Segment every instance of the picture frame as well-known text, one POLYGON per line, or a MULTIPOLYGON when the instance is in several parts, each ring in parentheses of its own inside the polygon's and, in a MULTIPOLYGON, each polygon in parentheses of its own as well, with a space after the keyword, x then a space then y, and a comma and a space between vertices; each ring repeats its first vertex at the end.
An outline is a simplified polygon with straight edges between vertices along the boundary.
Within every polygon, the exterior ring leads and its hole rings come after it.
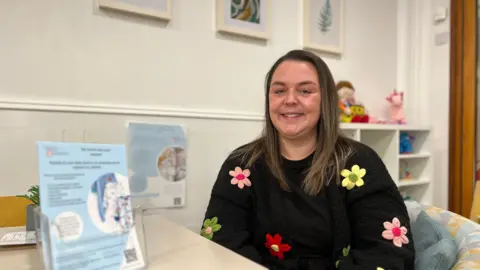
POLYGON ((216 0, 216 30, 219 32, 227 33, 265 40, 268 40, 270 36, 270 0, 216 0))
POLYGON ((172 8, 172 0, 159 0, 155 1, 147 0, 97 0, 99 8, 112 10, 134 14, 153 18, 167 21, 171 20, 173 15, 172 8))
POLYGON ((344 40, 344 18, 345 0, 303 0, 303 48, 311 50, 339 55, 343 54, 344 40))

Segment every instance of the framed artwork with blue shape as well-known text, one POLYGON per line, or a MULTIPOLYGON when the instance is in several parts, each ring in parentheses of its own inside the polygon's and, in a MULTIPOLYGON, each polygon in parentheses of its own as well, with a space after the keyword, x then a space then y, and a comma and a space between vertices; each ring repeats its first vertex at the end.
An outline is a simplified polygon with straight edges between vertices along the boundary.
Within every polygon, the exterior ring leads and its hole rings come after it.
POLYGON ((269 25, 270 17, 269 11, 270 9, 270 0, 216 0, 216 31, 223 32, 250 37, 253 38, 265 40, 269 39, 270 31, 269 25))

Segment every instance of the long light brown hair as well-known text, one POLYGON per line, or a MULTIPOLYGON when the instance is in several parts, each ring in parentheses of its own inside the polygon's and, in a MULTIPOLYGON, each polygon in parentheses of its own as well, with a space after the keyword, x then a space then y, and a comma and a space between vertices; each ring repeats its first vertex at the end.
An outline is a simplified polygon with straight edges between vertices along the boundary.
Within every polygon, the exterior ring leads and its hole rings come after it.
POLYGON ((292 50, 277 60, 266 75, 265 86, 265 122, 263 132, 259 138, 234 151, 231 156, 236 157, 240 156, 247 167, 251 167, 258 158, 262 156, 265 157, 268 167, 277 179, 281 187, 285 190, 290 190, 286 181, 282 165, 282 157, 280 152, 279 137, 278 133, 271 120, 269 110, 269 92, 272 76, 278 66, 283 62, 287 60, 304 61, 312 64, 316 69, 318 76, 321 93, 320 117, 317 127, 317 146, 313 158, 312 165, 308 170, 302 185, 305 192, 310 195, 315 195, 319 193, 325 185, 329 184, 330 180, 335 179, 336 184, 340 184, 340 172, 344 167, 346 160, 354 152, 349 140, 341 134, 339 122, 338 96, 334 79, 326 63, 319 57, 312 53, 302 50, 292 50))

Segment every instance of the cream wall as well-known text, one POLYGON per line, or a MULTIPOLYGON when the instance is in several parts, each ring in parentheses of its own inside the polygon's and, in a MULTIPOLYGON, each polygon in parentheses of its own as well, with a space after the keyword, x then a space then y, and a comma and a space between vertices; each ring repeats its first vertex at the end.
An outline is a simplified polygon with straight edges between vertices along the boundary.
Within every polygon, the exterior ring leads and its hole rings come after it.
MULTIPOLYGON (((430 115, 430 123, 435 129, 432 143, 435 147, 434 154, 435 158, 434 178, 437 182, 434 186, 435 201, 437 205, 444 208, 448 208, 448 191, 449 185, 448 180, 449 168, 449 143, 449 106, 450 62, 450 43, 440 45, 436 45, 433 38, 429 38, 430 42, 424 47, 430 47, 430 63, 429 67, 431 71, 427 79, 431 84, 429 88, 431 92, 428 98, 431 102, 430 115)), ((442 23, 432 25, 430 37, 443 33, 450 33, 450 21, 448 20, 442 23)), ((440 7, 450 7, 450 0, 433 0, 431 4, 431 12, 440 7)))
MULTIPOLYGON (((0 126, 2 137, 0 144, 0 195, 11 195, 23 192, 36 181, 37 175, 34 141, 39 140, 56 140, 119 143, 125 143, 124 127, 127 120, 143 120, 187 124, 189 136, 187 207, 163 212, 190 228, 198 228, 207 202, 209 193, 221 163, 230 150, 253 138, 260 132, 263 107, 263 82, 265 73, 276 58, 287 51, 301 46, 300 1, 274 1, 272 5, 272 39, 266 43, 253 42, 246 39, 221 36, 214 33, 214 0, 196 1, 174 0, 174 19, 169 25, 115 14, 99 12, 91 0, 48 0, 40 1, 30 0, 14 1, 0 0, 0 109, 0 126)), ((431 107, 425 100, 431 93, 430 78, 445 73, 448 57, 443 49, 435 49, 426 41, 420 44, 410 32, 416 26, 430 28, 425 17, 433 6, 433 0, 421 4, 423 20, 408 22, 401 18, 408 15, 412 8, 419 9, 419 5, 410 0, 404 2, 376 0, 353 1, 345 0, 345 51, 342 58, 324 57, 337 80, 350 79, 357 89, 358 96, 373 114, 380 115, 386 112, 384 98, 395 86, 407 93, 407 114, 412 124, 428 124, 431 107), (430 62, 430 55, 422 57, 423 71, 414 72, 411 67, 412 61, 431 49, 442 62, 430 62)), ((445 120, 430 120, 440 131, 435 131, 439 157, 437 165, 445 171, 448 152, 443 151, 448 139, 444 136, 445 120)), ((445 200, 447 175, 440 169, 434 184, 439 186, 440 197, 434 199, 437 203, 445 200)), ((448 94, 448 85, 437 81, 435 96, 444 103, 448 94)), ((424 39, 432 38, 432 29, 424 39)))
POLYGON ((450 44, 450 0, 427 0, 423 1, 411 0, 398 1, 398 25, 397 80, 400 89, 408 89, 405 106, 408 119, 413 119, 419 123, 428 125, 432 128, 431 145, 432 158, 434 166, 433 187, 433 204, 439 207, 448 208, 448 193, 449 155, 448 151, 449 133, 449 100, 450 44), (447 19, 435 22, 434 18, 438 8, 447 8, 447 19), (435 41, 439 34, 446 34, 446 42, 436 43, 435 41))
MULTIPOLYGON (((272 39, 266 43, 215 35, 214 26, 214 0, 194 1, 174 0, 174 18, 170 25, 97 11, 94 0, 51 0, 37 1, 33 0, 11 1, 2 0, 0 12, 0 30, 2 34, 2 47, 0 73, 4 75, 0 83, 2 90, 1 98, 28 100, 35 98, 46 101, 56 100, 128 105, 176 108, 180 106, 190 109, 223 110, 261 114, 263 110, 263 79, 270 65, 282 54, 301 45, 300 1, 272 1, 272 39)), ((396 86, 396 21, 397 7, 389 1, 375 0, 360 1, 346 1, 345 53, 343 59, 325 58, 336 78, 351 80, 358 89, 359 98, 365 101, 373 113, 381 111, 385 94, 396 86)))

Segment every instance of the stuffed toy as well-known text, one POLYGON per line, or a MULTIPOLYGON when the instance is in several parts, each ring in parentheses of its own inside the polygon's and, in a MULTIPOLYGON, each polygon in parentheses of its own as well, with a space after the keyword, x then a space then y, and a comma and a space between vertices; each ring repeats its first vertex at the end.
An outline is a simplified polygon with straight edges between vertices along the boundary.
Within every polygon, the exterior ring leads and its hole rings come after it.
POLYGON ((337 93, 339 98, 339 102, 338 106, 340 110, 340 121, 348 123, 369 123, 369 117, 364 106, 356 100, 355 95, 355 89, 350 81, 339 81, 336 86, 337 93))
POLYGON ((386 99, 390 104, 390 123, 395 124, 406 124, 403 108, 403 92, 397 92, 397 90, 394 90, 393 92, 386 97, 386 99))
POLYGON ((337 93, 339 97, 339 101, 344 104, 356 104, 355 95, 355 89, 350 81, 339 81, 336 86, 337 93))
POLYGON ((413 140, 415 139, 414 136, 412 136, 405 132, 400 132, 400 153, 403 154, 412 153, 413 151, 413 140))
POLYGON ((370 115, 366 114, 365 108, 363 105, 355 104, 357 105, 352 105, 350 108, 352 117, 350 122, 353 123, 369 123, 369 116, 370 115))

